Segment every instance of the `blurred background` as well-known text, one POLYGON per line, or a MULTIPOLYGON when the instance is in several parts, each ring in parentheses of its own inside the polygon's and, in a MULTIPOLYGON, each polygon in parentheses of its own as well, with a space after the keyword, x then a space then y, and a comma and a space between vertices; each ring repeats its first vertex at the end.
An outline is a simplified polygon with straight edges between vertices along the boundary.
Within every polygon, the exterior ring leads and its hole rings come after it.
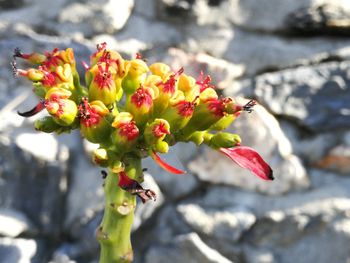
MULTIPOLYGON (((19 78, 13 78, 10 65, 13 49, 18 46, 24 52, 51 50, 55 47, 64 48, 73 47, 78 61, 88 60, 97 43, 107 42, 109 47, 131 59, 139 51, 149 62, 162 61, 170 64, 174 69, 184 66, 186 72, 197 77, 201 69, 212 76, 214 82, 224 95, 257 99, 259 104, 251 114, 243 113, 230 130, 241 135, 244 144, 254 147, 273 166, 275 178, 273 182, 262 181, 238 167, 225 157, 204 147, 197 148, 192 144, 178 144, 167 156, 168 162, 187 171, 186 175, 174 175, 164 172, 151 161, 145 159, 144 166, 148 171, 145 184, 158 192, 158 201, 138 206, 134 224, 133 240, 136 263, 188 262, 216 263, 309 263, 350 262, 350 88, 350 2, 346 0, 83 0, 78 1, 60 0, 0 0, 0 263, 7 263, 88 263, 97 262, 99 249, 93 234, 102 217, 103 201, 102 180, 99 169, 90 163, 90 152, 93 146, 83 142, 78 132, 59 136, 34 132, 34 117, 25 120, 15 112, 28 110, 38 101, 31 93, 31 83, 19 78)), ((84 68, 78 62, 78 67, 81 72, 84 68)))

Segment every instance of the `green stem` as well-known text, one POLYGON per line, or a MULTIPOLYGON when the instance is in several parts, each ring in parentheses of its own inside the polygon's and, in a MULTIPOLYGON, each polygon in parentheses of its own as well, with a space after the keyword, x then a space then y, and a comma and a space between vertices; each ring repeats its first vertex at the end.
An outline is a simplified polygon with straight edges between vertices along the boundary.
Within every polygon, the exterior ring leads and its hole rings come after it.
MULTIPOLYGON (((133 253, 130 238, 131 230, 136 204, 136 197, 118 186, 119 176, 120 175, 110 172, 106 178, 104 187, 105 195, 105 206, 104 215, 100 226, 97 231, 97 238, 101 246, 100 263, 123 263, 132 262, 133 258, 133 253)), ((138 157, 132 156, 128 156, 123 159, 125 166, 125 171, 129 178, 142 182, 143 178, 141 163, 141 159, 138 157)))

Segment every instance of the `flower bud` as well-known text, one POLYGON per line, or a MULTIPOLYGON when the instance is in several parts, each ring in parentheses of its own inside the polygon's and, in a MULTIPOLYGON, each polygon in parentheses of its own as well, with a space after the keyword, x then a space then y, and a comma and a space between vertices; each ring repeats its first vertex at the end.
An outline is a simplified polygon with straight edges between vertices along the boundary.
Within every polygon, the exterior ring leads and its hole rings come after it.
POLYGON ((38 65, 42 63, 46 60, 46 56, 44 54, 36 53, 26 54, 22 53, 20 49, 18 48, 17 47, 14 51, 13 57, 14 55, 15 59, 16 57, 24 59, 28 61, 33 64, 37 64, 38 65))
POLYGON ((162 79, 163 79, 168 75, 171 70, 169 66, 163 63, 158 63, 160 62, 151 64, 149 68, 152 73, 153 74, 158 76, 162 79))
POLYGON ((146 123, 151 113, 152 108, 153 104, 153 90, 147 87, 140 86, 132 95, 127 98, 126 105, 126 110, 130 112, 134 117, 135 122, 140 126, 141 126, 146 123))
POLYGON ((128 72, 126 76, 124 78, 122 82, 122 86, 127 95, 134 93, 146 79, 146 73, 147 73, 149 69, 147 65, 143 60, 139 59, 133 59, 127 63, 128 72))
POLYGON ((163 143, 162 142, 167 134, 170 134, 170 126, 168 122, 166 120, 162 119, 155 119, 152 123, 148 124, 147 125, 144 131, 144 138, 147 145, 148 146, 154 148, 156 151, 164 153, 164 151, 167 151, 168 147, 168 145, 163 143), (156 150, 158 147, 161 151, 156 150))
POLYGON ((235 146, 241 142, 241 138, 237 134, 233 134, 225 132, 221 132, 219 133, 218 133, 213 136, 212 137, 208 144, 211 147, 215 149, 222 148, 230 148, 235 146))
POLYGON ((181 74, 178 81, 178 89, 184 92, 185 96, 188 101, 192 101, 193 100, 198 96, 200 95, 200 90, 198 85, 196 85, 196 80, 192 77, 185 74, 181 74))
POLYGON ((117 95, 117 89, 116 84, 114 78, 116 73, 114 69, 110 65, 106 63, 102 63, 94 66, 91 70, 93 77, 91 82, 89 86, 89 100, 93 101, 94 100, 99 100, 103 102, 107 106, 112 104, 116 101, 117 95))
POLYGON ((79 106, 80 126, 81 134, 89 141, 93 143, 109 143, 111 128, 109 123, 106 119, 109 113, 108 108, 100 101, 93 101, 89 103, 87 99, 83 98, 79 106))
POLYGON ((184 136, 184 140, 192 133, 196 131, 202 131, 206 130, 218 121, 225 115, 224 108, 224 104, 222 100, 217 99, 213 99, 205 102, 206 103, 200 103, 195 109, 192 117, 185 128, 181 132, 184 136))
POLYGON ((45 106, 48 112, 53 116, 55 121, 59 124, 64 126, 68 126, 72 125, 76 117, 78 111, 77 106, 73 100, 67 99, 73 94, 69 91, 61 88, 55 88, 50 89, 46 94, 45 99, 45 106))
POLYGON ((112 124, 112 125, 115 129, 112 133, 112 141, 114 145, 114 148, 117 152, 122 153, 130 151, 136 143, 139 135, 139 130, 135 123, 132 119, 133 119, 132 115, 128 112, 120 112, 115 118, 112 124))
POLYGON ((103 167, 107 167, 108 165, 108 157, 107 150, 103 148, 97 148, 93 153, 92 157, 92 161, 96 164, 103 167))
POLYGON ((172 105, 165 109, 165 110, 161 116, 162 118, 167 120, 169 122, 171 129, 172 132, 175 132, 185 127, 190 120, 197 104, 197 98, 196 98, 191 102, 185 100, 181 100, 172 105))
POLYGON ((159 90, 159 94, 158 98, 154 101, 154 112, 155 116, 160 116, 164 110, 168 107, 170 100, 176 93, 177 89, 177 80, 179 76, 183 73, 183 68, 181 68, 175 73, 170 75, 165 82, 161 82, 157 84, 158 90, 159 90))

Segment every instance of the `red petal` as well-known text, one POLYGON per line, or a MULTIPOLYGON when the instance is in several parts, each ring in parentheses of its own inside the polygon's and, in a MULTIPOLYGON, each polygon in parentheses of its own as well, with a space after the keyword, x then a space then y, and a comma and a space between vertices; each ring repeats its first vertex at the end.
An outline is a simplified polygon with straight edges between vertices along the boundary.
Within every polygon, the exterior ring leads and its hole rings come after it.
POLYGON ((186 172, 176 168, 170 165, 164 161, 158 156, 156 152, 152 150, 151 152, 150 150, 150 155, 155 162, 161 167, 165 170, 171 173, 176 174, 182 174, 186 173, 186 172))
POLYGON ((249 169, 252 173, 265 180, 274 180, 273 173, 271 168, 255 150, 249 147, 243 146, 239 146, 232 148, 220 148, 220 152, 224 153, 226 155, 232 160, 240 166, 240 167, 249 169))
POLYGON ((138 184, 138 182, 128 177, 126 173, 124 172, 120 172, 119 175, 119 179, 118 186, 125 190, 125 189, 129 189, 136 188, 138 184))
POLYGON ((39 102, 33 109, 32 109, 28 111, 24 112, 17 112, 20 116, 25 117, 29 117, 33 116, 44 109, 45 108, 45 104, 44 101, 39 102))

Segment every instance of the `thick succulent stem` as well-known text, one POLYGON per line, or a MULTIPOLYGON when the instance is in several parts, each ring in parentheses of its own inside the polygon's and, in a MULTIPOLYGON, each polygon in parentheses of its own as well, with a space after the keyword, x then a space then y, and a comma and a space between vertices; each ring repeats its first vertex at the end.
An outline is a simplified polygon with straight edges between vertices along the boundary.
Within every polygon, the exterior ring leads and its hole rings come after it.
MULTIPOLYGON (((100 263, 123 263, 132 262, 133 258, 133 253, 130 238, 131 230, 136 204, 136 197, 118 186, 119 176, 120 175, 110 172, 106 178, 104 186, 105 196, 105 207, 103 219, 101 224, 97 231, 97 238, 101 246, 100 263)), ((141 158, 134 156, 127 156, 123 161, 125 165, 125 171, 129 178, 142 182, 143 178, 141 163, 141 158)))

